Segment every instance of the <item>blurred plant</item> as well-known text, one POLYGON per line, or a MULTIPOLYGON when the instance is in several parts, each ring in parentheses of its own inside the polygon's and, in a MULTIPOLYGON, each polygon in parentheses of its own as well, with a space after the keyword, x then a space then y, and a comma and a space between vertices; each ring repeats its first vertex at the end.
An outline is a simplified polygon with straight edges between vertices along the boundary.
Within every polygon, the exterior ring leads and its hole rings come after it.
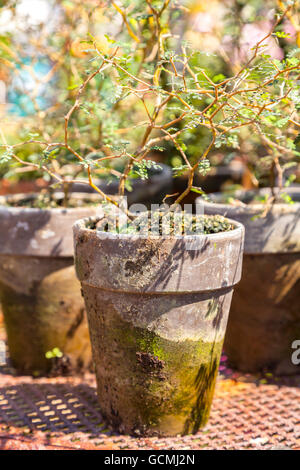
MULTIPOLYGON (((291 159, 298 158, 300 89, 299 84, 300 59, 298 49, 290 50, 282 60, 275 59, 265 52, 266 44, 270 38, 282 37, 284 33, 280 28, 284 19, 293 13, 299 2, 287 2, 267 33, 256 43, 244 64, 228 77, 216 74, 212 78, 201 65, 201 52, 193 50, 175 31, 178 17, 185 13, 181 2, 166 0, 137 0, 129 2, 102 2, 103 13, 112 23, 121 17, 121 26, 117 32, 105 35, 105 44, 90 32, 83 43, 85 71, 71 76, 73 83, 66 97, 67 105, 73 97, 73 104, 64 115, 63 136, 60 131, 51 136, 30 134, 28 140, 10 145, 2 134, 2 164, 15 161, 24 166, 30 165, 47 173, 60 184, 67 184, 65 167, 72 162, 71 182, 81 174, 87 174, 89 184, 105 198, 111 201, 94 183, 93 179, 98 171, 114 171, 119 177, 119 194, 123 195, 129 177, 134 174, 145 175, 150 167, 155 164, 148 160, 151 152, 164 150, 166 144, 171 144, 177 152, 181 162, 175 170, 179 173, 186 170, 188 177, 187 189, 178 196, 176 202, 180 202, 190 191, 203 192, 193 184, 195 171, 207 172, 212 149, 224 147, 236 149, 244 136, 244 131, 248 129, 256 136, 268 153, 259 160, 269 167, 273 187, 277 174, 279 187, 283 185, 282 172, 291 159), (197 155, 190 155, 185 143, 189 135, 198 129, 206 129, 206 147, 197 155), (36 145, 43 149, 36 164, 25 160, 17 153, 25 145, 36 145), (115 170, 110 165, 115 161, 126 161, 125 167, 115 170), (85 80, 80 84, 74 77, 79 78, 85 74, 85 80), (95 127, 99 129, 95 138, 93 134, 95 127)), ((62 102, 60 112, 67 108, 62 102)))
MULTIPOLYGON (((227 0, 223 2, 216 0, 209 2, 190 0, 188 4, 189 8, 185 15, 185 31, 184 38, 190 42, 193 49, 200 50, 194 65, 202 66, 212 81, 221 81, 236 74, 251 57, 255 46, 260 39, 265 38, 262 44, 264 54, 269 55, 271 59, 282 60, 290 54, 298 56, 300 15, 299 2, 293 2, 293 7, 286 14, 282 21, 276 28, 276 34, 268 34, 272 27, 274 15, 280 14, 285 8, 284 3, 279 0, 268 0, 264 2, 257 0, 227 0)), ((253 133, 250 127, 246 127, 240 132, 238 144, 233 147, 228 147, 225 142, 219 149, 214 151, 210 158, 213 165, 220 164, 226 165, 236 158, 243 161, 247 170, 244 174, 243 184, 247 186, 270 185, 268 158, 261 158, 269 155, 269 150, 257 133, 253 133)), ((204 149, 209 139, 209 133, 201 127, 186 135, 185 143, 190 154, 196 155, 204 149)))
MULTIPOLYGON (((0 59, 2 66, 1 70, 5 71, 9 102, 4 122, 8 123, 12 130, 6 136, 8 143, 15 143, 39 136, 39 140, 62 140, 63 136, 61 123, 64 115, 70 107, 75 96, 77 87, 89 73, 89 55, 86 51, 88 45, 84 42, 89 32, 99 37, 98 45, 109 50, 109 44, 104 36, 105 31, 112 28, 108 18, 104 18, 101 2, 93 0, 84 3, 77 0, 66 1, 52 0, 48 1, 21 0, 13 2, 9 2, 1 9, 0 20, 1 33, 0 40, 0 59)), ((87 107, 82 106, 72 123, 72 135, 70 139, 71 146, 82 152, 91 152, 96 151, 104 133, 111 135, 115 126, 113 122, 106 118, 102 123, 103 111, 99 106, 95 111, 97 119, 91 119, 87 107)), ((105 97, 106 103, 110 103, 109 84, 95 80, 88 89, 86 99, 91 104, 101 94, 105 97)), ((19 156, 33 163, 32 170, 42 163, 43 157, 38 146, 31 145, 20 148, 19 156)), ((74 163, 72 150, 66 148, 60 155, 60 161, 64 160, 64 172, 73 174, 73 168, 66 165, 74 163)), ((119 22, 113 21, 115 28, 120 28, 119 22)))

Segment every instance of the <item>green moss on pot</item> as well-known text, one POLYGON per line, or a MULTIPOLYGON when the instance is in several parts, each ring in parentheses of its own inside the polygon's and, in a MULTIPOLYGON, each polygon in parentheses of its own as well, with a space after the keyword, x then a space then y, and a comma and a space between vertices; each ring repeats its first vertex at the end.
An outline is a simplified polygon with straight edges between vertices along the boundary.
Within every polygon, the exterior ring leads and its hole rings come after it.
POLYGON ((101 300, 105 305, 106 315, 92 307, 95 293, 92 288, 84 287, 84 293, 89 309, 90 332, 94 349, 94 359, 97 372, 99 396, 101 397, 101 410, 108 422, 118 431, 138 435, 163 435, 167 433, 184 434, 196 432, 207 423, 211 404, 223 341, 184 340, 176 341, 164 337, 148 328, 143 328, 123 319, 111 303, 107 304, 106 295, 101 296, 101 300))

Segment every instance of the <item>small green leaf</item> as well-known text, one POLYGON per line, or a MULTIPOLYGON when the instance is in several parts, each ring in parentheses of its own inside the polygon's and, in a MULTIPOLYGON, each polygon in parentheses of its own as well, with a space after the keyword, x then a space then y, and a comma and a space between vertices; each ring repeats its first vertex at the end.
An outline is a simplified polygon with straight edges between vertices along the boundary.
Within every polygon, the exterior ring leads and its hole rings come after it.
POLYGON ((286 33, 283 31, 278 31, 273 33, 276 37, 281 38, 290 38, 290 34, 286 33))
POLYGON ((202 195, 204 194, 204 192, 200 187, 196 187, 192 186, 191 189, 191 191, 202 195))
POLYGON ((73 90, 79 87, 81 85, 77 84, 73 84, 75 85, 71 85, 66 88, 69 90, 73 90))

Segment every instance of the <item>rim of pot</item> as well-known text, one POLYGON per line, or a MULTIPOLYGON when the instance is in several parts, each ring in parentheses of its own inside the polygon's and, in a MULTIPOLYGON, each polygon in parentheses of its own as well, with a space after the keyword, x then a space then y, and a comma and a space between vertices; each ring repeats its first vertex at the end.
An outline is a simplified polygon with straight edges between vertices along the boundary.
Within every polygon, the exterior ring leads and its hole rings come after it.
MULTIPOLYGON (((235 220, 225 217, 234 227, 233 229, 226 231, 215 233, 208 234, 175 235, 158 235, 148 236, 147 239, 155 239, 162 238, 168 240, 180 239, 191 240, 210 237, 208 238, 218 241, 224 238, 228 239, 232 238, 236 238, 243 235, 245 230, 243 224, 235 220)), ((93 216, 91 217, 87 217, 80 219, 74 223, 73 228, 77 230, 82 230, 86 232, 94 234, 96 233, 99 238, 122 239, 128 239, 143 238, 144 236, 137 234, 119 233, 102 231, 87 227, 88 224, 93 224, 98 222, 105 217, 93 216)))
MULTIPOLYGON (((253 212, 262 211, 266 206, 264 202, 246 203, 242 206, 233 205, 228 202, 219 202, 226 196, 226 192, 218 192, 209 194, 209 196, 213 201, 205 201, 201 196, 197 198, 198 203, 203 204, 207 206, 227 209, 229 208, 232 210, 253 212)), ((277 202, 271 206, 273 210, 284 212, 298 212, 300 209, 300 188, 294 187, 283 189, 277 194, 285 193, 294 198, 298 199, 292 204, 277 202)), ((259 188, 261 189, 241 190, 237 190, 228 196, 232 195, 242 202, 246 195, 252 195, 271 195, 271 188, 259 188)), ((252 199, 247 202, 250 202, 254 199, 252 199)))
MULTIPOLYGON (((33 201, 41 194, 33 192, 34 193, 21 193, 10 195, 0 196, 0 208, 4 208, 8 210, 21 210, 27 212, 31 212, 50 211, 57 212, 61 213, 62 211, 67 212, 71 212, 83 209, 83 208, 88 207, 83 204, 77 207, 62 207, 64 206, 54 208, 50 207, 41 208, 31 207, 27 207, 22 205, 18 206, 10 206, 6 203, 12 201, 10 202, 16 203, 19 201, 33 201)), ((99 194, 93 193, 78 192, 74 193, 70 192, 70 199, 79 201, 85 199, 89 202, 93 202, 101 204, 103 200, 99 194)), ((54 199, 57 200, 63 199, 65 193, 58 191, 53 193, 54 199)), ((113 196, 109 196, 113 198, 113 196)))
MULTIPOLYGON (((60 207, 58 208, 33 208, 21 206, 12 207, 5 205, 1 205, 1 201, 5 202, 7 198, 13 201, 37 197, 37 193, 31 194, 21 194, 0 198, 0 221, 1 225, 0 236, 0 255, 50 257, 73 257, 74 252, 73 247, 73 237, 72 226, 75 221, 81 218, 93 215, 97 215, 101 217, 103 214, 103 207, 97 194, 89 194, 83 193, 83 196, 86 200, 99 201, 99 204, 91 205, 82 205, 77 207, 69 208, 60 207)), ((81 198, 80 193, 76 193, 76 198, 81 198)))

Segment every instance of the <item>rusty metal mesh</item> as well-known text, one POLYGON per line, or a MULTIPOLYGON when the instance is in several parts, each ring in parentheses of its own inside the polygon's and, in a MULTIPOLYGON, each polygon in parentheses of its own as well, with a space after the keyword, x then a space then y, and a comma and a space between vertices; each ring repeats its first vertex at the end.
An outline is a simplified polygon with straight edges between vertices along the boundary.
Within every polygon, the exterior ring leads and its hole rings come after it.
POLYGON ((260 449, 282 448, 300 449, 300 377, 292 379, 279 380, 275 383, 264 383, 268 380, 255 377, 238 375, 232 371, 219 377, 209 423, 206 428, 195 435, 175 438, 136 438, 112 433, 106 426, 102 418, 95 389, 95 382, 93 374, 87 374, 81 377, 38 378, 12 376, 13 371, 3 365, 0 369, 0 449, 59 449, 63 448, 106 449, 260 449))

